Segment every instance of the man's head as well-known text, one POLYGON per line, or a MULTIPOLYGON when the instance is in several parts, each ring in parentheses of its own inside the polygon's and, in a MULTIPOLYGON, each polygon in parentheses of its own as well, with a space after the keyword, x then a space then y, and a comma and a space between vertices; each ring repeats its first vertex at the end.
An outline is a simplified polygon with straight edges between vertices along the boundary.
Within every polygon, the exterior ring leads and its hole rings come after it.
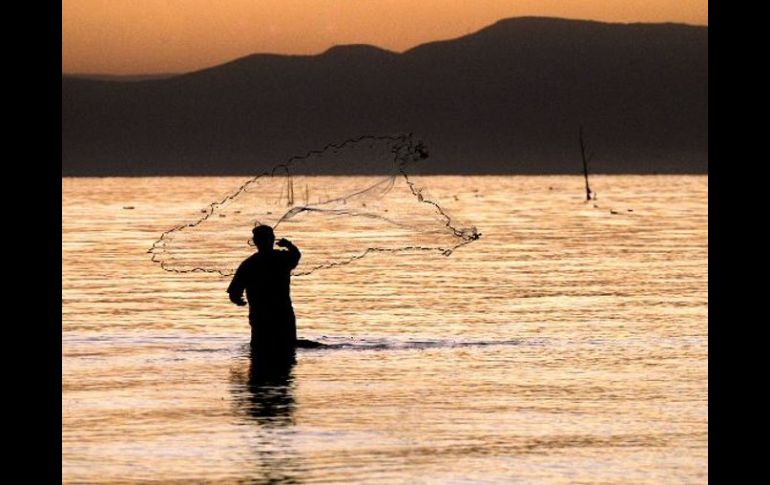
POLYGON ((260 251, 271 250, 275 241, 275 236, 273 230, 270 226, 265 225, 261 225, 256 227, 252 230, 253 238, 254 243, 260 251))

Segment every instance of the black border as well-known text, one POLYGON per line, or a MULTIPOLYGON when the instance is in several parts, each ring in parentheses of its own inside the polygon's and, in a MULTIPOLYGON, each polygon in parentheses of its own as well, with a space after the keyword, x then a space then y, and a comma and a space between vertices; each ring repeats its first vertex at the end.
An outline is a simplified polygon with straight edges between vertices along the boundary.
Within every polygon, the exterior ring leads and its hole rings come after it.
POLYGON ((6 78, 13 78, 18 85, 6 89, 6 98, 17 116, 9 123, 12 134, 6 140, 6 190, 14 195, 4 194, 6 213, 12 220, 5 223, 6 259, 14 268, 6 274, 6 347, 9 360, 6 364, 6 402, 12 402, 17 411, 7 411, 6 422, 12 434, 5 439, 11 455, 19 455, 11 463, 20 469, 8 475, 25 477, 22 481, 36 483, 61 483, 61 434, 62 428, 61 401, 61 257, 57 248, 54 227, 59 227, 59 248, 61 240, 61 3, 43 2, 21 6, 29 8, 28 12, 8 12, 6 18, 14 29, 8 31, 12 40, 6 42, 6 51, 20 60, 7 73, 6 78), (18 25, 19 19, 32 19, 31 23, 18 25))

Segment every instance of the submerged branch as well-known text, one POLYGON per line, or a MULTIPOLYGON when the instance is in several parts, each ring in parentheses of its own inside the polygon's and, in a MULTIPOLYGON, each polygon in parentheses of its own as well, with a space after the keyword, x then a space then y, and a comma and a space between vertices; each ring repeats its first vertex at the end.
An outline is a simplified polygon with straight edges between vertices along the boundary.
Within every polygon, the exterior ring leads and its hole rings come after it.
POLYGON ((579 141, 583 166, 583 170, 585 181, 586 197, 586 201, 596 200, 596 193, 591 190, 590 188, 588 176, 588 163, 592 157, 592 154, 586 154, 586 149, 583 136, 583 129, 582 124, 579 128, 579 141))

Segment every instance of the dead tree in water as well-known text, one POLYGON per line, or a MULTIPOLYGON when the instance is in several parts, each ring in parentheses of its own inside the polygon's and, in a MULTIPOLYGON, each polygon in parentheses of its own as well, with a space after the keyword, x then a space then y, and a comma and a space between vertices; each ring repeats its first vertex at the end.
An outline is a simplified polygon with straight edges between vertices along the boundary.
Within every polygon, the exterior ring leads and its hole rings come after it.
POLYGON ((585 179, 586 197, 586 201, 589 201, 593 199, 596 200, 596 193, 591 190, 589 185, 588 174, 588 163, 593 155, 592 153, 586 154, 585 144, 583 137, 583 129, 582 124, 579 129, 579 142, 581 151, 581 155, 583 164, 583 170, 585 179))

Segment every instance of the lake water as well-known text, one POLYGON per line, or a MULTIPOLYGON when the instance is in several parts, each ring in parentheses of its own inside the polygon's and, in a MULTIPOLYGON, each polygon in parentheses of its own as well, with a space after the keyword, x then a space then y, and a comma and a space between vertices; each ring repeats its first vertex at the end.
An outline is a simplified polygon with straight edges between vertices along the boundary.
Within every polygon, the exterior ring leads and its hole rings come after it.
MULTIPOLYGON (((163 231, 199 216, 201 208, 238 187, 243 178, 62 179, 62 469, 64 482, 159 481, 450 483, 487 482, 553 483, 624 482, 706 483, 708 471, 708 176, 596 176, 591 179, 599 200, 585 204, 582 177, 440 177, 428 178, 430 190, 460 220, 475 224, 483 237, 448 256, 426 254, 367 257, 352 264, 293 279, 292 292, 300 336, 332 344, 330 349, 300 349, 287 377, 256 383, 249 368, 247 311, 230 303, 225 292, 229 279, 212 274, 170 274, 151 262, 147 250, 163 231)), ((294 240, 301 250, 313 241, 294 240)))

